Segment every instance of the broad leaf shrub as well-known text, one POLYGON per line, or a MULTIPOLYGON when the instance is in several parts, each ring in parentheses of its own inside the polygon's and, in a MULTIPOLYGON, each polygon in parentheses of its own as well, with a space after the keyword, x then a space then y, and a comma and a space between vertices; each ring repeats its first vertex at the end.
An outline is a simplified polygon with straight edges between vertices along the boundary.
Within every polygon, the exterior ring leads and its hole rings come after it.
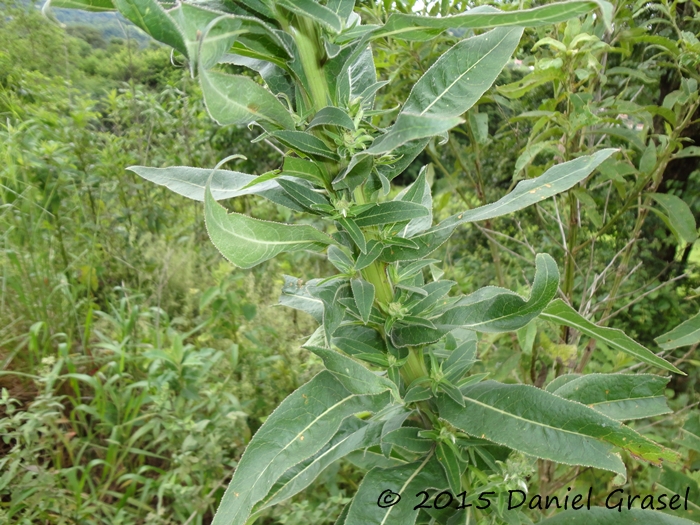
MULTIPOLYGON (((392 183, 434 139, 441 142, 491 86, 519 44, 524 28, 544 26, 594 12, 609 26, 613 8, 608 2, 571 1, 512 12, 484 6, 449 16, 421 16, 405 12, 390 13, 379 23, 363 23, 352 0, 311 1, 266 0, 218 4, 180 3, 173 7, 148 0, 58 0, 52 5, 101 11, 115 8, 149 34, 184 56, 200 82, 209 114, 222 125, 257 125, 263 139, 285 152, 281 168, 256 176, 223 169, 228 157, 213 169, 132 167, 132 172, 204 204, 206 226, 212 242, 233 265, 249 269, 284 252, 323 251, 339 273, 305 282, 286 276, 281 304, 310 313, 321 325, 303 346, 321 358, 327 368, 281 403, 250 441, 213 520, 216 525, 250 523, 266 509, 302 491, 330 463, 347 455, 370 469, 336 522, 349 524, 464 523, 511 520, 502 498, 509 485, 488 475, 503 474, 498 461, 511 454, 609 471, 623 484, 627 474, 621 451, 658 466, 678 455, 623 424, 622 405, 633 403, 640 418, 668 412, 660 393, 667 380, 661 376, 610 374, 560 376, 544 390, 531 385, 502 383, 469 372, 477 358, 478 333, 516 332, 538 318, 578 331, 659 370, 678 373, 679 369, 616 329, 595 325, 570 306, 568 295, 558 298, 560 275, 556 261, 546 253, 537 254, 528 297, 491 285, 468 295, 450 293, 456 283, 443 278, 434 254, 460 226, 511 214, 575 187, 615 154, 609 147, 553 166, 537 177, 522 180, 500 200, 462 211, 435 223, 428 166, 402 192, 392 192, 392 183), (381 41, 427 42, 448 30, 469 34, 444 51, 415 83, 388 128, 377 127, 377 118, 387 111, 374 105, 377 94, 392 87, 377 79, 372 48, 381 41), (218 201, 253 193, 294 211, 295 223, 272 222, 225 209, 218 201), (421 507, 411 500, 418 492, 452 494, 448 504, 421 507), (470 507, 477 493, 492 490, 498 494, 495 508, 470 507), (406 500, 393 505, 378 504, 387 489, 406 500), (241 73, 241 66, 259 74, 263 82, 241 73)), ((686 523, 683 519, 648 511, 620 514, 602 509, 593 511, 600 522, 686 523)), ((553 517, 551 523, 567 522, 571 515, 553 517)))

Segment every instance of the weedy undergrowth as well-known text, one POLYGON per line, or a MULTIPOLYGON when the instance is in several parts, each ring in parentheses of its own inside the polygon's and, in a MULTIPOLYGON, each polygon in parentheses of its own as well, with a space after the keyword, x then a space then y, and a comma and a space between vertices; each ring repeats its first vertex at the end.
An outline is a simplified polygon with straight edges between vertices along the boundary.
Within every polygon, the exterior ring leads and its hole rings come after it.
MULTIPOLYGON (((487 380, 484 374, 469 374, 477 358, 477 333, 515 332, 537 317, 576 330, 659 369, 679 373, 679 369, 617 330, 594 325, 557 296, 560 276, 556 261, 545 253, 538 254, 529 298, 499 287, 487 286, 469 295, 450 294, 456 283, 442 279, 438 261, 430 257, 460 226, 511 214, 574 187, 616 152, 607 148, 552 167, 535 179, 524 180, 499 201, 467 210, 434 224, 432 196, 425 167, 411 185, 390 199, 392 183, 434 139, 442 140, 491 86, 518 46, 524 27, 553 24, 595 11, 609 25, 613 6, 606 2, 574 0, 513 12, 484 6, 451 16, 420 16, 406 12, 392 12, 379 24, 364 24, 352 0, 270 0, 182 3, 168 7, 152 0, 56 0, 53 6, 119 11, 138 26, 185 57, 193 74, 199 77, 209 114, 222 125, 255 125, 262 129, 259 137, 285 150, 282 168, 257 176, 221 169, 236 156, 225 158, 213 169, 131 167, 136 174, 204 204, 205 221, 211 241, 231 263, 249 269, 284 252, 323 251, 339 273, 305 282, 287 276, 280 303, 310 313, 321 325, 303 346, 321 358, 327 368, 281 403, 252 438, 214 517, 214 525, 253 523, 264 510, 301 492, 332 462, 347 456, 370 469, 338 519, 338 524, 479 523, 505 518, 502 494, 495 506, 474 505, 478 493, 508 488, 490 478, 510 451, 568 465, 580 465, 613 472, 620 483, 627 477, 620 451, 657 465, 677 455, 622 424, 621 407, 632 400, 646 416, 658 414, 659 406, 645 401, 642 391, 657 392, 668 380, 659 376, 610 374, 562 376, 545 389, 487 380), (375 94, 393 87, 377 80, 372 47, 378 40, 429 41, 447 30, 467 30, 470 34, 445 51, 415 84, 390 127, 378 129, 375 117, 386 112, 375 106, 375 94), (231 212, 216 201, 253 194, 293 210, 296 224, 273 222, 231 212), (261 77, 229 73, 231 66, 246 67, 261 77), (425 490, 425 505, 412 498, 425 490), (395 505, 386 494, 403 497, 395 505)), ((600 523, 651 522, 680 523, 684 520, 646 512, 621 515, 601 509, 593 512, 600 523)), ((555 517, 551 523, 573 523, 591 518, 576 513, 555 517)))

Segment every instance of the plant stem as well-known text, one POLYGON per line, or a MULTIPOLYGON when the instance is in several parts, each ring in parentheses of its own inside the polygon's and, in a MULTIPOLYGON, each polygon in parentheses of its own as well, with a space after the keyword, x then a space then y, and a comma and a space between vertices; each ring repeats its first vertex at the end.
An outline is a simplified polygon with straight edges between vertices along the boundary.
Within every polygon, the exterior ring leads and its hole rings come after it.
POLYGON ((316 111, 320 110, 327 105, 327 98, 329 91, 328 85, 320 61, 322 48, 320 46, 317 31, 312 21, 302 17, 298 17, 297 21, 298 29, 294 27, 291 28, 299 53, 302 66, 307 80, 310 100, 316 111))

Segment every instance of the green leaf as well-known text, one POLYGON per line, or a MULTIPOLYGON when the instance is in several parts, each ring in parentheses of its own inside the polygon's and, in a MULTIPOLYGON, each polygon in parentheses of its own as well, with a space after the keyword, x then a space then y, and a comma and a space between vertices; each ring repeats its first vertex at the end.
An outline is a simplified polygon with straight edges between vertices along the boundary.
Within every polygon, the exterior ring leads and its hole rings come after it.
POLYGON ((290 307, 307 313, 313 317, 320 324, 323 320, 323 314, 324 308, 323 301, 309 292, 317 287, 315 286, 320 283, 321 279, 312 280, 306 283, 295 277, 284 275, 284 283, 279 301, 281 305, 290 307))
POLYGON ((572 379, 554 390, 547 389, 558 396, 584 404, 612 418, 620 421, 638 419, 655 416, 672 412, 668 406, 664 392, 669 378, 648 374, 588 374, 572 379))
POLYGON ((404 403, 408 404, 426 400, 431 399, 433 396, 431 387, 429 385, 421 384, 412 384, 404 396, 404 403))
POLYGON ((451 351, 450 356, 443 362, 443 373, 448 380, 454 382, 459 382, 463 376, 471 367, 476 362, 477 342, 476 332, 468 331, 469 336, 460 343, 455 349, 451 351))
POLYGON ((366 153, 372 155, 380 155, 391 152, 400 146, 414 140, 440 135, 448 131, 458 125, 465 121, 458 117, 453 117, 441 118, 429 115, 420 115, 409 113, 400 113, 395 123, 387 132, 376 139, 366 153))
MULTIPOLYGON (((609 509, 601 507, 593 507, 589 510, 581 511, 569 510, 539 522, 537 525, 657 525, 695 525, 695 522, 660 512, 635 508, 631 509, 624 508, 622 512, 618 511, 616 507, 609 509)), ((615 499, 610 504, 616 504, 615 499)))
POLYGON ((429 17, 399 13, 395 13, 391 15, 384 26, 372 34, 372 38, 387 37, 399 38, 407 40, 429 40, 444 30, 448 29, 469 28, 483 28, 503 26, 512 26, 535 27, 557 23, 589 13, 599 7, 608 26, 612 16, 612 5, 607 2, 581 1, 569 1, 542 6, 530 9, 503 12, 489 6, 471 9, 465 13, 458 15, 442 17, 429 17))
POLYGON ((327 254, 329 260, 334 266, 337 269, 341 272, 347 274, 353 271, 354 267, 354 262, 350 256, 341 248, 335 245, 330 245, 327 254))
POLYGON ((244 195, 253 194, 264 196, 277 203, 282 192, 277 182, 272 180, 265 183, 257 185, 252 190, 249 185, 261 177, 233 171, 219 169, 215 170, 198 168, 177 166, 165 168, 155 168, 140 166, 131 166, 126 168, 147 180, 165 187, 178 194, 197 201, 204 202, 207 182, 211 176, 210 190, 215 200, 222 200, 244 195))
POLYGON ((364 366, 350 358, 332 350, 315 345, 309 345, 308 343, 303 346, 323 359, 325 366, 346 389, 354 394, 361 395, 380 394, 388 390, 392 392, 398 400, 399 395, 396 385, 385 377, 380 376, 369 370, 364 366))
POLYGON ((461 476, 462 474, 462 466, 456 450, 447 443, 441 442, 437 444, 435 454, 436 458, 443 468, 452 494, 459 494, 462 490, 461 476))
POLYGON ((328 106, 318 111, 308 126, 308 129, 318 126, 338 126, 353 131, 355 130, 355 125, 353 121, 345 111, 336 107, 328 106))
POLYGON ((319 167, 312 161, 290 156, 286 156, 284 160, 282 171, 282 175, 288 175, 307 180, 313 183, 319 184, 324 184, 324 177, 319 167))
POLYGON ((383 245, 378 241, 374 240, 370 240, 367 244, 366 253, 361 253, 358 257, 355 263, 355 269, 359 271, 367 267, 371 264, 378 258, 381 253, 383 249, 383 245))
POLYGON ((329 148, 322 140, 309 133, 298 131, 283 131, 277 131, 270 134, 287 146, 297 151, 311 155, 314 155, 334 160, 338 160, 336 153, 329 148))
POLYGON ((433 446, 433 441, 419 437, 420 428, 414 427, 402 427, 391 431, 382 437, 382 441, 404 449, 415 454, 419 454, 423 455, 429 453, 433 446))
POLYGON ((111 0, 52 0, 45 5, 42 9, 43 10, 50 8, 78 9, 87 11, 96 12, 114 11, 115 7, 111 0))
POLYGON ((412 202, 424 206, 428 211, 428 215, 411 220, 399 234, 403 237, 409 237, 426 230, 432 226, 432 213, 433 205, 431 189, 427 179, 429 166, 424 166, 420 171, 414 183, 398 194, 395 200, 407 202, 412 202))
POLYGON ((539 316, 543 319, 578 330, 592 338, 598 339, 613 348, 636 357, 639 361, 673 372, 685 375, 683 372, 667 361, 659 357, 643 346, 631 339, 622 331, 618 329, 601 327, 594 324, 584 318, 568 305, 558 298, 548 306, 539 316))
POLYGON ((351 283, 354 299, 361 317, 364 323, 367 324, 369 320, 375 295, 375 290, 374 285, 362 279, 352 279, 351 283))
POLYGON ((663 207, 669 217, 671 226, 678 234, 681 240, 687 243, 693 243, 697 238, 697 228, 694 216, 689 207, 684 201, 675 195, 664 193, 652 193, 648 195, 654 199, 657 203, 663 207))
POLYGON ((669 350, 685 346, 689 346, 700 342, 700 313, 698 313, 670 331, 656 338, 655 341, 662 349, 669 350))
POLYGON ((420 204, 411 202, 395 201, 389 201, 376 204, 360 213, 353 219, 358 226, 365 227, 409 221, 413 219, 428 216, 430 212, 427 208, 420 204))
POLYGON ((258 510, 262 510, 282 502, 307 488, 323 471, 327 467, 336 461, 357 450, 361 450, 379 444, 382 424, 378 422, 366 423, 354 418, 348 418, 338 433, 328 445, 312 458, 290 469, 266 498, 264 504, 258 510))
POLYGON ((338 217, 337 221, 343 228, 348 234, 353 241, 358 247, 362 253, 367 253, 367 244, 363 233, 359 226, 355 222, 354 220, 344 217, 338 217))
POLYGON ((205 222, 210 239, 220 252, 233 264, 242 268, 251 268, 284 252, 307 250, 319 251, 332 242, 329 237, 309 225, 291 225, 255 219, 238 213, 227 213, 226 209, 214 200, 211 191, 207 190, 205 198, 205 222))
POLYGON ((430 116, 438 118, 459 117, 475 104, 483 94, 493 83, 516 49, 522 34, 522 28, 498 28, 483 34, 460 41, 440 57, 415 84, 401 112, 426 117, 430 116))
POLYGON ((559 273, 556 263, 552 257, 547 254, 536 254, 536 271, 529 299, 526 300, 512 291, 496 287, 486 287, 461 299, 447 312, 436 320, 436 324, 445 324, 482 332, 495 332, 514 331, 530 322, 533 318, 537 317, 556 295, 559 281, 559 273))
POLYGON ((284 7, 294 13, 311 19, 324 27, 333 33, 340 33, 343 26, 341 19, 337 13, 313 0, 277 0, 276 3, 284 7))
POLYGON ((114 0, 114 4, 121 14, 156 40, 174 48, 185 56, 188 54, 183 35, 180 29, 157 0, 114 0))
POLYGON ((544 84, 557 80, 564 80, 566 73, 560 69, 553 68, 549 68, 544 70, 534 71, 521 79, 515 82, 501 86, 496 87, 498 93, 510 99, 519 99, 534 89, 544 84))
POLYGON ((308 210, 314 211, 314 205, 323 205, 330 206, 330 202, 326 197, 307 186, 291 180, 280 178, 277 182, 288 195, 295 201, 308 210))
POLYGON ((212 524, 217 525, 245 524, 254 505, 265 497, 276 482, 288 469, 314 455, 336 434, 344 420, 359 412, 366 411, 375 412, 388 404, 390 397, 388 393, 364 396, 351 393, 329 372, 324 371, 289 396, 267 419, 248 445, 239 463, 232 479, 222 499, 212 524))
POLYGON ((432 488, 444 488, 447 484, 440 466, 432 453, 421 460, 392 468, 372 468, 363 479, 350 506, 347 523, 356 524, 408 525, 414 524, 418 514, 418 509, 414 509, 415 505, 415 494, 422 490, 428 490, 432 488), (378 499, 383 495, 389 496, 387 491, 400 495, 401 499, 396 505, 383 508, 378 505, 378 499))
POLYGON ((686 421, 682 429, 680 443, 687 447, 700 453, 700 414, 695 413, 690 415, 686 421))
POLYGON ((444 281, 436 281, 429 283, 421 288, 426 294, 419 297, 414 298, 405 305, 410 315, 419 315, 429 311, 444 297, 449 293, 449 292, 457 283, 454 281, 442 280, 444 281))
POLYGON ((248 77, 227 74, 214 71, 202 71, 200 73, 200 80, 205 101, 208 110, 213 119, 221 125, 235 124, 243 126, 257 121, 262 124, 271 123, 286 129, 294 129, 294 121, 284 105, 270 92, 248 77))
POLYGON ((584 179, 605 160, 618 150, 612 149, 605 149, 588 156, 583 156, 577 159, 554 166, 538 178, 520 181, 513 191, 498 201, 454 215, 428 230, 410 239, 420 246, 415 250, 396 248, 391 251, 385 251, 381 258, 387 262, 421 259, 433 252, 448 239, 456 227, 462 224, 494 218, 513 213, 569 189, 584 179))
POLYGON ((658 464, 664 459, 675 460, 676 454, 648 440, 622 424, 582 404, 564 399, 540 389, 527 385, 508 385, 489 380, 462 389, 467 407, 462 407, 447 396, 439 396, 438 403, 440 416, 454 426, 475 437, 486 439, 536 457, 570 465, 584 465, 611 471, 626 476, 625 466, 618 453, 613 450, 615 446, 628 450, 637 457, 658 464))

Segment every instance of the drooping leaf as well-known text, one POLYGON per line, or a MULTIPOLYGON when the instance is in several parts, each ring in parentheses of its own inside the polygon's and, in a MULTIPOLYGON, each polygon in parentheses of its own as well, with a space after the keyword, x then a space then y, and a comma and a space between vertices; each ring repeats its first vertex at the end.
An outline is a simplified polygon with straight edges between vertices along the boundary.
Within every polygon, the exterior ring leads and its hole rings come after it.
POLYGON ((670 224, 677 233, 681 240, 687 243, 693 243, 697 238, 697 228, 694 216, 685 201, 672 194, 664 193, 653 193, 649 195, 659 204, 663 207, 670 220, 670 224))
POLYGON ((672 412, 668 406, 664 392, 669 378, 648 374, 586 374, 573 379, 553 390, 547 390, 561 397, 582 403, 614 419, 621 421, 645 418, 672 412))
POLYGON ((205 195, 205 220, 208 233, 214 245, 231 263, 242 268, 251 268, 283 252, 290 252, 302 250, 319 250, 332 243, 331 239, 311 226, 305 225, 292 225, 255 219, 238 213, 228 213, 226 209, 215 201, 208 188, 205 195))
POLYGON ((389 393, 363 396, 350 393, 330 372, 324 371, 289 396, 268 418, 247 446, 213 520, 212 525, 244 525, 254 505, 265 497, 276 482, 288 469, 314 455, 334 437, 344 420, 361 411, 376 412, 389 402, 389 393))
POLYGON ((412 525, 418 516, 418 509, 414 509, 415 505, 414 497, 419 491, 446 487, 447 482, 441 469, 433 454, 429 454, 422 460, 391 468, 372 468, 363 479, 350 506, 346 523, 359 524, 412 525), (395 496, 397 493, 402 499, 394 506, 387 506, 388 499, 382 506, 378 505, 378 498, 395 496))
POLYGON ((694 316, 688 319, 670 331, 656 338, 655 341, 663 350, 668 350, 685 346, 689 346, 700 342, 700 312, 694 316))
POLYGON ((252 194, 263 196, 274 202, 287 206, 292 205, 292 209, 303 210, 286 196, 276 181, 272 179, 254 186, 249 185, 256 181, 259 177, 234 171, 219 169, 215 170, 189 167, 177 166, 165 168, 154 168, 142 166, 131 166, 126 168, 147 180, 165 187, 178 194, 197 201, 204 202, 206 183, 211 176, 210 188, 213 197, 216 201, 252 194))
POLYGON ((466 406, 462 407, 447 396, 438 397, 439 415, 456 427, 473 436, 487 439, 533 456, 570 465, 584 465, 611 471, 626 476, 625 466, 614 447, 620 447, 645 460, 657 464, 664 459, 675 460, 676 454, 648 440, 622 424, 582 404, 563 399, 555 395, 528 385, 508 385, 489 380, 462 389, 466 406))
POLYGON ((208 110, 213 119, 221 125, 235 124, 240 125, 246 125, 256 121, 262 124, 269 123, 285 129, 294 129, 294 122, 290 114, 281 102, 270 92, 250 78, 238 75, 232 75, 215 71, 201 71, 200 80, 205 101, 208 110))
POLYGON ((635 508, 629 509, 625 507, 623 511, 619 512, 616 507, 609 509, 601 507, 593 507, 585 512, 573 510, 568 510, 541 521, 536 525, 661 525, 695 525, 692 521, 660 512, 635 508))
POLYGON ((538 178, 520 181, 513 191, 496 202, 466 211, 452 216, 426 231, 411 238, 420 247, 414 250, 396 247, 383 252, 382 259, 388 262, 420 259, 433 252, 448 239, 458 225, 499 217, 510 214, 557 194, 567 190, 584 179, 605 160, 617 150, 605 149, 588 156, 584 156, 574 160, 554 166, 538 178))
POLYGON ((642 362, 673 372, 682 374, 684 373, 667 361, 657 356, 648 349, 631 339, 622 330, 597 326, 584 318, 575 310, 558 298, 550 304, 540 315, 541 318, 575 329, 593 338, 599 339, 614 349, 630 354, 642 362))
POLYGON ((531 9, 504 12, 488 6, 472 9, 462 14, 443 17, 429 17, 399 13, 392 14, 385 25, 372 34, 372 38, 388 37, 399 38, 407 40, 425 40, 433 38, 445 29, 470 28, 483 28, 503 26, 513 26, 534 27, 562 22, 575 17, 589 13, 597 8, 601 9, 605 20, 608 25, 612 17, 612 5, 607 2, 583 1, 575 0, 536 7, 531 9))
POLYGON ((369 320, 375 295, 375 290, 374 285, 362 279, 351 279, 351 285, 355 302, 358 310, 365 324, 369 322, 369 320))

